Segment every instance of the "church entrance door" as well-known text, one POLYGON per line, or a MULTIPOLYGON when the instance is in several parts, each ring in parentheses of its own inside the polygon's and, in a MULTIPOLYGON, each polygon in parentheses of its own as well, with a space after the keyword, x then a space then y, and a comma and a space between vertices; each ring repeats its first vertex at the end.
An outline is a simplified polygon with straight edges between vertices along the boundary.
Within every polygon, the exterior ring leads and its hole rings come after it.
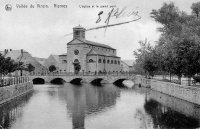
POLYGON ((81 68, 81 67, 80 63, 78 59, 75 59, 73 63, 74 67, 74 73, 77 74, 78 74, 81 68))

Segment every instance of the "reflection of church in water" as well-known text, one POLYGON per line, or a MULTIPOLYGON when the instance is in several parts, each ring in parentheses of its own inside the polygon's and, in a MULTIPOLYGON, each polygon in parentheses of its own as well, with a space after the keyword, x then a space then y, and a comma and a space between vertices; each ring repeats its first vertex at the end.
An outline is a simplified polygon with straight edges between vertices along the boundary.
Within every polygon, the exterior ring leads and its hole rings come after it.
POLYGON ((73 28, 73 40, 68 43, 67 44, 67 62, 68 60, 67 71, 70 72, 116 72, 120 72, 120 57, 117 57, 116 54, 116 49, 113 48, 107 45, 94 42, 86 40, 85 37, 85 28, 81 27, 82 26, 78 26, 73 28))
POLYGON ((63 90, 60 91, 60 97, 64 98, 64 100, 66 100, 67 105, 67 109, 72 119, 72 123, 73 129, 84 129, 88 126, 85 124, 86 119, 92 119, 92 117, 90 118, 89 116, 93 114, 94 115, 95 114, 102 113, 111 108, 116 104, 117 98, 118 97, 120 96, 120 90, 116 88, 113 86, 106 86, 102 88, 97 87, 88 85, 90 86, 80 86, 82 87, 74 86, 68 86, 63 90))

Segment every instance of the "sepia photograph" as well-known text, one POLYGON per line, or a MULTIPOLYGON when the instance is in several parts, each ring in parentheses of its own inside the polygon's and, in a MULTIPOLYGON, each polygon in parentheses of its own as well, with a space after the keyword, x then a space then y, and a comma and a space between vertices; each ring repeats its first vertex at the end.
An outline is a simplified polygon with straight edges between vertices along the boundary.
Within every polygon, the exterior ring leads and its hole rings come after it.
POLYGON ((200 129, 200 1, 196 0, 79 0, 0 0, 0 129, 200 129))

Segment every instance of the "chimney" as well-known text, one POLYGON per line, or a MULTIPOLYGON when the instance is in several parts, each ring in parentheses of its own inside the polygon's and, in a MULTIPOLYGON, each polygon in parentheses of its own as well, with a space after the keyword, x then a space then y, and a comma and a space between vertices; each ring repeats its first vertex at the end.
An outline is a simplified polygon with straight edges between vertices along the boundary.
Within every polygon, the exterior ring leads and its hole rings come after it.
POLYGON ((8 53, 8 49, 5 49, 4 52, 4 56, 8 53))
POLYGON ((21 54, 23 58, 23 53, 24 53, 23 49, 21 49, 21 54))

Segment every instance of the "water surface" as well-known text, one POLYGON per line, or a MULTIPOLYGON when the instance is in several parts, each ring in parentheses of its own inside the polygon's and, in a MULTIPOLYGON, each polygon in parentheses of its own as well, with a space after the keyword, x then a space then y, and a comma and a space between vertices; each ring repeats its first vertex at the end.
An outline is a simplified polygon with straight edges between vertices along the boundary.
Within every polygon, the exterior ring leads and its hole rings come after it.
POLYGON ((151 89, 140 88, 136 86, 132 89, 119 88, 113 85, 95 86, 89 84, 85 84, 78 86, 67 83, 63 85, 53 85, 49 84, 39 85, 35 85, 33 92, 2 105, 0 105, 0 125, 7 129, 147 129, 186 128, 190 128, 194 129, 200 127, 200 107, 197 105, 157 92, 149 90, 151 89))

